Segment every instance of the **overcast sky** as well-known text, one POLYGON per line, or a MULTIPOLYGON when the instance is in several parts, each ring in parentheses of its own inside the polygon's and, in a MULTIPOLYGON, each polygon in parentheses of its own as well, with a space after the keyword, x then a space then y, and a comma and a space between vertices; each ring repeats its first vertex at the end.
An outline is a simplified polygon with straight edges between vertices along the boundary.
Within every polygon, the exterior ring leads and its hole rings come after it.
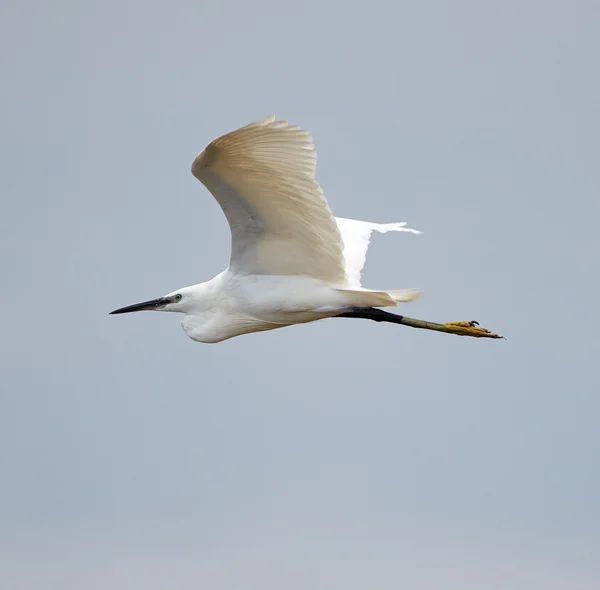
POLYGON ((226 590, 597 590, 600 586, 600 371, 599 345, 600 11, 597 2, 578 0, 299 2, 275 1, 4 0, 0 7, 1 120, 0 155, 2 310, 0 360, 0 587, 12 590, 155 590, 167 588, 226 590), (380 222, 407 221, 424 235, 375 235, 364 283, 371 288, 422 287, 422 299, 401 308, 407 315, 434 321, 476 319, 508 340, 483 341, 358 320, 335 319, 204 345, 188 340, 173 314, 106 315, 110 310, 211 278, 228 264, 229 232, 221 209, 189 171, 192 159, 211 139, 272 112, 312 131, 319 155, 317 176, 336 215, 380 222))

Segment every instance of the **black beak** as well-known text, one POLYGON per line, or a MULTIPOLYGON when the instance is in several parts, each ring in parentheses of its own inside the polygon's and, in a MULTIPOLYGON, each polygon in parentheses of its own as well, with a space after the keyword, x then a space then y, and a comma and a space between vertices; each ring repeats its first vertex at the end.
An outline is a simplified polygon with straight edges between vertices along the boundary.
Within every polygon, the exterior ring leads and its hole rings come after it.
POLYGON ((145 310, 155 310, 171 302, 171 298, 166 297, 159 298, 135 304, 120 308, 110 312, 110 315, 127 313, 140 311, 145 310))

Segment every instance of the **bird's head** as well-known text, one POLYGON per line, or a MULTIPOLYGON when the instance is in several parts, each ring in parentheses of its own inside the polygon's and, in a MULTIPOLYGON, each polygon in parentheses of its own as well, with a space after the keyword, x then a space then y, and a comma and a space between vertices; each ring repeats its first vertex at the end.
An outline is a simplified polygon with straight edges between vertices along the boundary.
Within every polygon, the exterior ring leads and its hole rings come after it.
POLYGON ((114 310, 109 314, 120 314, 148 310, 187 313, 194 300, 194 291, 189 287, 178 290, 158 298, 130 305, 114 310))

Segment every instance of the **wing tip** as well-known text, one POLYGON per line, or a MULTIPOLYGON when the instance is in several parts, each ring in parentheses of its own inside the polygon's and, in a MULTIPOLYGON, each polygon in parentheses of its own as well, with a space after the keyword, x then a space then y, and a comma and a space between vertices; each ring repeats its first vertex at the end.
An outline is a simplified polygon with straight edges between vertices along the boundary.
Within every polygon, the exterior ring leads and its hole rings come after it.
POLYGON ((268 115, 256 120, 249 124, 225 135, 216 138, 208 144, 206 148, 196 156, 191 165, 191 171, 194 176, 198 176, 198 173, 203 169, 209 167, 214 162, 218 155, 218 148, 216 144, 225 137, 243 129, 248 129, 258 127, 264 127, 276 122, 276 114, 270 114, 268 115))
POLYGON ((416 234, 422 234, 423 232, 419 230, 406 227, 407 222, 395 222, 391 223, 380 224, 372 223, 372 229, 380 233, 386 233, 390 231, 402 232, 406 232, 416 234))
POLYGON ((201 152, 196 157, 193 161, 191 166, 191 170, 192 174, 198 178, 201 171, 203 169, 210 167, 213 162, 215 161, 218 156, 218 148, 211 143, 201 152))
POLYGON ((276 115, 274 114, 270 114, 266 116, 256 120, 248 125, 248 127, 266 126, 276 121, 276 115))

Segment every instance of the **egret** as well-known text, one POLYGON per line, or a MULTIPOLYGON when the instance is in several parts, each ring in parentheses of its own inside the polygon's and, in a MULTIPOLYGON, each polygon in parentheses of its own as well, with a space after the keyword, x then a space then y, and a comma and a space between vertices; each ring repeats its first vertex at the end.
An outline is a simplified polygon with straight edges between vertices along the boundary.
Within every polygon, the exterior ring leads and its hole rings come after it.
POLYGON ((212 194, 224 212, 231 229, 231 254, 228 268, 207 282, 185 287, 158 298, 113 310, 111 315, 146 310, 183 313, 182 328, 191 339, 205 343, 217 343, 236 336, 334 317, 362 318, 469 336, 498 338, 499 336, 479 327, 477 322, 452 322, 441 324, 409 318, 382 310, 418 298, 418 289, 372 290, 361 287, 361 275, 372 232, 403 232, 417 234, 422 232, 408 228, 404 222, 381 224, 334 217, 315 177, 316 155, 312 138, 309 132, 271 115, 215 139, 193 160, 191 172, 212 194))

